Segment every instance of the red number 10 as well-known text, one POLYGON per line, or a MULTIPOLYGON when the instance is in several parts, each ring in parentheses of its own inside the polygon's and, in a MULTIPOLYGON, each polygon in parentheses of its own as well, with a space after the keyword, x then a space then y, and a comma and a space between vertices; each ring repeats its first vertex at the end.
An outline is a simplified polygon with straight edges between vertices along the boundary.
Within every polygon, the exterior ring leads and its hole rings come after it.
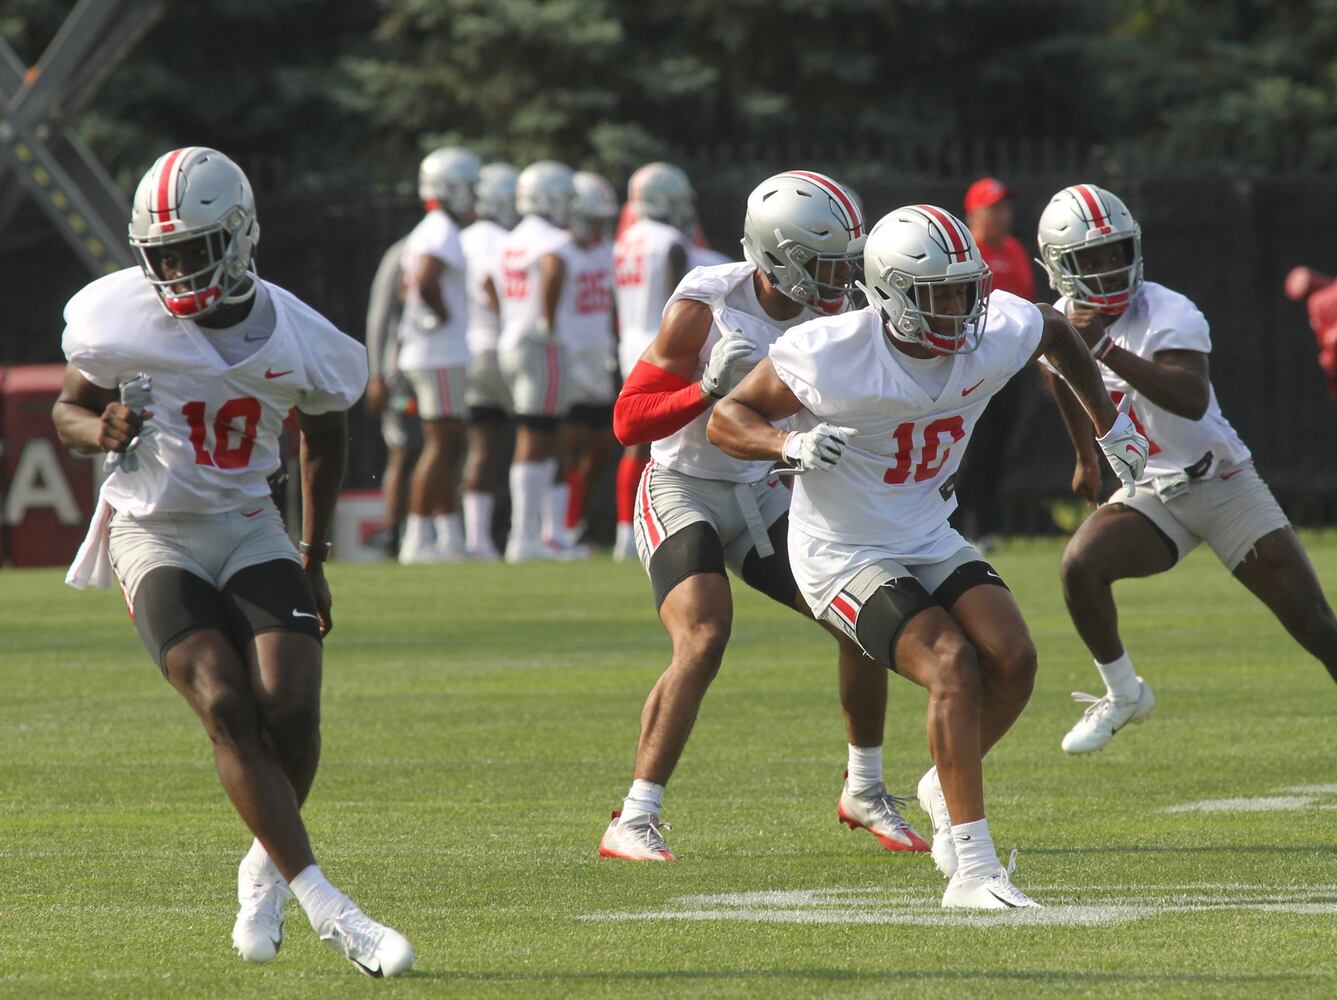
MULTIPOLYGON (((934 420, 925 426, 923 432, 923 447, 918 466, 913 469, 915 482, 923 482, 933 477, 946 462, 952 446, 965 437, 962 416, 955 416, 934 420), (939 452, 943 436, 950 437, 950 442, 939 452)), ((895 485, 903 484, 910 476, 912 469, 911 462, 914 445, 913 437, 915 425, 912 421, 898 425, 892 435, 897 446, 896 465, 885 472, 884 483, 895 485)))
POLYGON ((260 402, 251 396, 228 400, 216 412, 213 423, 215 445, 211 454, 207 447, 206 403, 202 401, 190 402, 181 408, 190 428, 190 438, 197 464, 224 469, 242 468, 248 464, 254 447, 256 432, 262 411, 260 402), (229 446, 230 437, 234 434, 240 435, 236 446, 229 446), (243 421, 241 429, 234 425, 239 417, 243 421))

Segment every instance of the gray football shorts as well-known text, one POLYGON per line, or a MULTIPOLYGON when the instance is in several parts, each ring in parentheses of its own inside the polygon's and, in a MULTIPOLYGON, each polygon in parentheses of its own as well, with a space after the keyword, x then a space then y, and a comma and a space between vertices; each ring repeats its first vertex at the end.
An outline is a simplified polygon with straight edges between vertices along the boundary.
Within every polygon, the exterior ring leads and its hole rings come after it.
POLYGON ((1139 485, 1133 497, 1126 497, 1121 489, 1105 503, 1124 505, 1144 515, 1172 542, 1176 550, 1176 561, 1181 560, 1201 542, 1206 542, 1225 566, 1232 572, 1252 550, 1261 537, 1289 525, 1289 521, 1250 460, 1238 465, 1223 465, 1209 478, 1189 481, 1184 492, 1168 498, 1162 497, 1151 483, 1139 485))

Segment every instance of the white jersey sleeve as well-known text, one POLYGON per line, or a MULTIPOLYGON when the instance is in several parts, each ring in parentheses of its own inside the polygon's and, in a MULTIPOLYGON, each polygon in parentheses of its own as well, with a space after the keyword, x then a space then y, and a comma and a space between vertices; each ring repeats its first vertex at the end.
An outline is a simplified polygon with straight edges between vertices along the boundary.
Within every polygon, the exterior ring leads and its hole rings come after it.
POLYGON ((367 351, 364 346, 337 329, 330 321, 300 299, 277 286, 270 286, 287 311, 305 366, 306 376, 303 390, 296 406, 299 411, 313 415, 350 409, 362 395, 367 385, 369 371, 367 351))
POLYGON ((472 353, 495 351, 500 333, 500 316, 494 311, 485 291, 485 282, 495 272, 507 230, 492 220, 482 219, 462 230, 461 241, 467 262, 467 277, 469 318, 467 340, 472 353))

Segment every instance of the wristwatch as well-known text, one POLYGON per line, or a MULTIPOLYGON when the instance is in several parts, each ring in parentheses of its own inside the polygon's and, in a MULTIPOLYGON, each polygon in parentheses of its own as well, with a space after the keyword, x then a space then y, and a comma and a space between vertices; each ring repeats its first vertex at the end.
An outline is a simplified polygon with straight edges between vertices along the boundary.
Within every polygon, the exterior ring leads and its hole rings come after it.
POLYGON ((303 541, 298 544, 299 555, 304 556, 314 561, 322 562, 331 557, 333 546, 333 542, 313 545, 303 541))

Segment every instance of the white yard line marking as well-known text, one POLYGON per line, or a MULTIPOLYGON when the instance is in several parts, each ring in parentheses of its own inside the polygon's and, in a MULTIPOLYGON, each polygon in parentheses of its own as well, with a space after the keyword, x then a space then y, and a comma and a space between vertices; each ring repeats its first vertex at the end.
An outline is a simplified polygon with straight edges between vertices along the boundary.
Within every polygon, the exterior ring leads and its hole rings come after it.
POLYGON ((1311 795, 1290 795, 1286 796, 1269 796, 1246 798, 1234 798, 1212 799, 1160 808, 1159 813, 1211 812, 1252 812, 1303 809, 1317 802, 1319 797, 1311 795))
MULTIPOLYGON (((1134 887, 1136 896, 1090 899, 1079 904, 1049 903, 1041 909, 991 912, 942 910, 935 892, 838 887, 785 891, 761 891, 673 897, 662 909, 582 915, 580 920, 617 922, 666 920, 696 922, 725 921, 821 925, 1016 926, 1090 926, 1128 922, 1168 912, 1195 913, 1230 910, 1311 915, 1337 915, 1337 885, 1288 886, 1202 883, 1190 886, 1134 887)), ((1055 892, 1058 887, 1028 888, 1032 893, 1055 892)), ((1100 886, 1102 894, 1124 887, 1100 886)))

